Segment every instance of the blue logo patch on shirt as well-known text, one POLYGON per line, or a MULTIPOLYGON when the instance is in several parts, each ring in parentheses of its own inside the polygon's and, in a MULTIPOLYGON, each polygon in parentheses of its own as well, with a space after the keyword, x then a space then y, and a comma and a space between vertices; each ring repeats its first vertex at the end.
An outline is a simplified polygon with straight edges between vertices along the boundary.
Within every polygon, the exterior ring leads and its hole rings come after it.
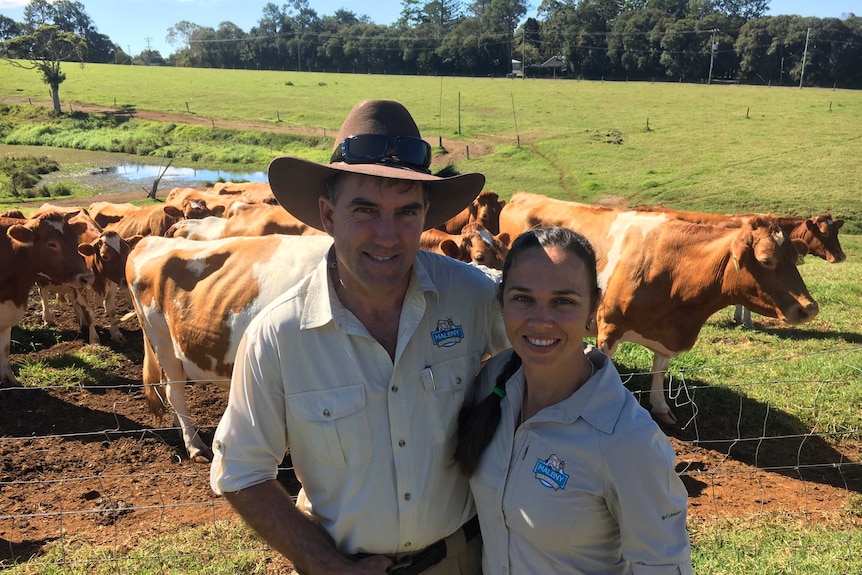
POLYGON ((451 317, 447 317, 437 321, 437 330, 432 332, 431 335, 433 344, 438 347, 451 347, 459 343, 463 340, 464 336, 463 330, 461 325, 455 325, 451 317))
POLYGON ((538 459, 533 471, 540 483, 546 487, 556 490, 564 489, 569 477, 563 470, 566 462, 555 455, 556 454, 552 454, 547 460, 538 459))

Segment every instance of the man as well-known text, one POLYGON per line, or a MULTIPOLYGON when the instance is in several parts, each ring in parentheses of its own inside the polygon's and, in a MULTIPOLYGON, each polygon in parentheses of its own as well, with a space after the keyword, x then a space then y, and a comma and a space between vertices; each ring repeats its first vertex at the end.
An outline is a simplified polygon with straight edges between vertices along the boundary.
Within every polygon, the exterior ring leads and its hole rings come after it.
POLYGON ((333 236, 333 249, 315 271, 265 309, 247 329, 236 358, 228 406, 215 434, 211 484, 273 548, 288 558, 305 575, 358 573, 413 575, 472 574, 481 572, 481 542, 467 481, 452 462, 457 415, 472 386, 482 358, 508 347, 495 297, 496 284, 474 267, 419 250, 420 233, 456 215, 480 193, 485 176, 472 173, 443 179, 430 174, 431 149, 403 104, 389 100, 366 100, 353 107, 340 130, 330 165, 319 164, 293 157, 277 157, 269 167, 269 181, 280 204, 300 220, 333 236), (276 478, 277 468, 288 446, 298 479, 304 485, 295 506, 276 478))

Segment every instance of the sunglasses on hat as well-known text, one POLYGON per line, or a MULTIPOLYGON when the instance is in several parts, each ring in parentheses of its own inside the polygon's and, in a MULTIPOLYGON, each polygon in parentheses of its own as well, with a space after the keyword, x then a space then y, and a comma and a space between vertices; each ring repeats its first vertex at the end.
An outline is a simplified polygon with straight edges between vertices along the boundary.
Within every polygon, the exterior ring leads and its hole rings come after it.
POLYGON ((379 134, 360 134, 347 137, 335 148, 331 157, 330 163, 343 162, 350 164, 364 164, 391 163, 395 165, 400 165, 430 173, 429 169, 432 154, 430 144, 420 138, 405 136, 395 137, 379 134))

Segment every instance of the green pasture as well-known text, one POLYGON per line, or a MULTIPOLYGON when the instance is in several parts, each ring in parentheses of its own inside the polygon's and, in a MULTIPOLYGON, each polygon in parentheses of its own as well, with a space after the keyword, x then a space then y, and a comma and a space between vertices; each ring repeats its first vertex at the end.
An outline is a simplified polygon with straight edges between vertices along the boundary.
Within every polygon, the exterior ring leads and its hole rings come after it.
MULTIPOLYGON (((426 139, 457 140, 474 147, 475 154, 457 164, 462 171, 480 170, 487 175, 487 186, 506 198, 519 189, 587 203, 610 196, 628 204, 653 204, 715 212, 769 211, 783 215, 811 215, 827 211, 849 220, 844 232, 862 233, 862 202, 857 201, 862 179, 858 158, 862 157, 862 91, 668 83, 644 83, 366 75, 92 65, 63 67, 68 77, 60 92, 65 111, 79 102, 126 110, 151 110, 210 120, 212 132, 221 122, 255 122, 329 138, 322 146, 302 148, 264 143, 255 154, 245 147, 249 138, 223 138, 221 150, 237 144, 235 154, 199 154, 184 161, 222 163, 250 162, 261 169, 274 153, 294 153, 325 160, 333 136, 351 105, 362 98, 395 98, 407 104, 426 139), (490 146, 489 154, 475 151, 490 146)), ((35 72, 22 70, 3 62, 0 66, 0 103, 47 101, 47 90, 35 72)), ((153 126, 130 124, 118 138, 134 139, 128 132, 139 133, 146 142, 140 154, 167 157, 180 152, 169 148, 204 136, 185 133, 164 141, 164 132, 153 137, 153 126)), ((85 146, 83 136, 71 142, 65 144, 85 146)))
MULTIPOLYGON (((63 67, 69 77, 60 90, 65 116, 57 121, 30 110, 30 103, 49 99, 38 75, 0 63, 0 106, 22 106, 0 118, 2 143, 60 145, 64 138, 82 149, 99 149, 107 140, 135 144, 122 151, 137 155, 144 164, 173 156, 176 164, 208 162, 214 167, 247 163, 261 170, 272 155, 290 153, 325 162, 338 126, 353 103, 364 98, 394 98, 406 103, 429 141, 446 143, 471 145, 472 154, 456 163, 461 171, 483 171, 489 188, 506 198, 521 190, 582 202, 604 201, 619 205, 660 204, 681 209, 721 212, 767 211, 782 215, 809 216, 827 211, 845 220, 840 236, 848 261, 833 265, 807 255, 799 269, 822 311, 811 323, 792 327, 756 316, 754 331, 732 325, 730 308, 709 318, 694 349, 670 361, 670 373, 680 394, 675 408, 682 423, 696 411, 702 428, 685 430, 693 441, 705 427, 727 439, 742 439, 730 456, 764 467, 813 464, 807 447, 818 444, 829 455, 839 455, 842 440, 859 446, 862 434, 862 182, 862 91, 714 85, 358 75, 95 65, 63 67), (89 103, 122 110, 150 110, 212 120, 209 127, 164 126, 154 122, 73 117, 68 104, 89 103), (794 460, 770 460, 770 438, 805 435, 812 436, 794 460), (256 122, 260 129, 230 131, 227 122, 256 122), (294 136, 267 136, 269 126, 294 136)), ((845 510, 819 525, 806 525, 798 510, 788 509, 788 516, 758 515, 691 524, 697 574, 862 573, 862 495, 849 489, 845 510)), ((198 562, 180 551, 195 534, 179 533, 176 542, 160 540, 161 552, 154 560, 147 541, 111 556, 134 566, 130 572, 264 573, 264 554, 237 555, 232 565, 202 555, 198 562), (169 562, 164 550, 175 546, 181 556, 169 562)), ((651 355, 638 345, 622 344, 614 359, 634 392, 648 390, 651 355)), ((105 551, 71 545, 62 560, 82 565, 80 572, 114 572, 116 564, 100 555, 105 551)), ((79 368, 91 360, 87 353, 62 362, 26 366, 37 379, 48 378, 44 370, 79 368)), ((244 528, 221 526, 221 535, 253 547, 244 528)), ((10 573, 42 573, 43 557, 9 569, 10 573)), ((860 461, 843 460, 849 474, 860 476, 860 461)), ((89 375, 106 368, 96 363, 83 369, 89 375)), ((21 326, 20 338, 36 327, 21 326)))

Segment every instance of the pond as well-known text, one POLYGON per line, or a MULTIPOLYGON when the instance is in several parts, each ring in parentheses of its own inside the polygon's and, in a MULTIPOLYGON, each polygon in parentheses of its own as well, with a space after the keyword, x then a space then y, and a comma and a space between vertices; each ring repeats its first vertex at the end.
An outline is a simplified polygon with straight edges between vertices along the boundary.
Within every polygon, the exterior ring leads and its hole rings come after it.
MULTIPOLYGON (((218 170, 187 168, 169 166, 160 180, 165 184, 177 182, 215 182, 220 180, 232 181, 266 182, 267 178, 266 172, 261 171, 238 173, 234 173, 218 170)), ((119 176, 129 181, 137 181, 142 180, 153 181, 165 170, 164 166, 128 163, 118 165, 95 170, 93 175, 105 174, 119 176)))

